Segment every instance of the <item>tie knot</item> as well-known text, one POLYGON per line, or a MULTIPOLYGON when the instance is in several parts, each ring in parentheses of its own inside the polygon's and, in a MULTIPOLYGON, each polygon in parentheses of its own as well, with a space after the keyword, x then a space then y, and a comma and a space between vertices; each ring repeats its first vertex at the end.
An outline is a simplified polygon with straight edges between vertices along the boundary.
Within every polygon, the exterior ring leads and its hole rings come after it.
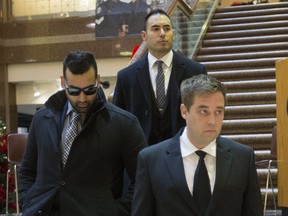
POLYGON ((163 61, 159 60, 157 60, 156 63, 159 69, 160 66, 162 68, 163 61))
POLYGON ((200 159, 204 159, 207 153, 201 150, 199 150, 195 152, 200 158, 200 159))
POLYGON ((78 121, 81 115, 81 113, 77 113, 76 111, 72 111, 71 121, 78 121))

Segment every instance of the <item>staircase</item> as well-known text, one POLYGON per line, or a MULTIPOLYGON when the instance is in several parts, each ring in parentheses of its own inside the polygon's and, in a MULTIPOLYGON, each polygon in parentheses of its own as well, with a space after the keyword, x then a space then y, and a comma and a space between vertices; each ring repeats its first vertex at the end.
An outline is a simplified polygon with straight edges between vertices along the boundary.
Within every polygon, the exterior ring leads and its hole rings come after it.
MULTIPOLYGON (((284 3, 270 3, 253 5, 235 6, 216 9, 208 30, 202 42, 202 46, 198 52, 195 60, 207 66, 209 74, 221 80, 227 87, 228 92, 227 97, 227 106, 222 133, 225 136, 254 148, 256 156, 256 161, 271 159, 270 148, 272 133, 272 129, 276 124, 275 61, 288 57, 288 2, 284 3)), ((264 203, 267 168, 263 167, 257 168, 264 203)), ((273 203, 271 189, 268 190, 268 204, 267 209, 273 209, 273 203)), ((277 187, 277 167, 272 170, 273 184, 277 187)))

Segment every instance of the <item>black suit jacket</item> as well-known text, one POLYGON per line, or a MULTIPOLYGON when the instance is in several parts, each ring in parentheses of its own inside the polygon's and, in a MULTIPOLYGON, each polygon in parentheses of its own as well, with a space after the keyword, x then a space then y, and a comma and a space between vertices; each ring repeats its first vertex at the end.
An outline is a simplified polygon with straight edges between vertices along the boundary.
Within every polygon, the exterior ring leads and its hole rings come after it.
MULTIPOLYGON (((139 153, 135 190, 132 206, 132 216, 201 216, 200 211, 187 185, 184 170, 179 140, 182 130, 176 136, 159 144, 148 147, 143 150, 139 153)), ((215 184, 210 204, 208 209, 207 216, 258 216, 262 215, 261 204, 261 196, 257 178, 253 149, 249 147, 223 137, 219 137, 216 142, 217 144, 216 157, 216 177, 215 184)))
MULTIPOLYGON (((113 98, 113 103, 118 106, 134 114, 138 119, 148 141, 149 139, 151 131, 153 106, 155 105, 155 98, 149 73, 148 54, 147 54, 136 62, 120 71, 117 76, 117 81, 113 98)), ((171 112, 168 116, 171 120, 171 129, 172 133, 171 137, 177 133, 179 129, 185 125, 185 122, 180 113, 181 96, 180 93, 180 85, 182 81, 195 75, 202 74, 207 74, 205 66, 183 56, 173 51, 173 64, 168 89, 169 94, 170 92, 170 107, 171 112)))

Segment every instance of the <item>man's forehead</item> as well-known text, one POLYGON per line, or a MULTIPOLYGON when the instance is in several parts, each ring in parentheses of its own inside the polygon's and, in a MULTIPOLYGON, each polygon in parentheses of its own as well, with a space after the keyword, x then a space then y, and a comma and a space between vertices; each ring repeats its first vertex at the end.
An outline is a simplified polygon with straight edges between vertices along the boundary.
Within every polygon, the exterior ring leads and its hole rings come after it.
POLYGON ((213 101, 214 103, 216 102, 221 103, 225 101, 223 94, 220 92, 217 92, 213 93, 207 93, 195 94, 194 97, 194 104, 198 102, 208 102, 213 101))
POLYGON ((152 15, 148 20, 148 24, 150 24, 150 25, 156 22, 157 24, 162 24, 162 25, 166 24, 167 25, 171 25, 171 21, 170 20, 167 16, 160 14, 154 14, 156 15, 152 15), (160 22, 161 20, 161 23, 160 22))
POLYGON ((166 23, 154 23, 153 25, 153 23, 149 26, 154 27, 171 27, 171 25, 166 23))

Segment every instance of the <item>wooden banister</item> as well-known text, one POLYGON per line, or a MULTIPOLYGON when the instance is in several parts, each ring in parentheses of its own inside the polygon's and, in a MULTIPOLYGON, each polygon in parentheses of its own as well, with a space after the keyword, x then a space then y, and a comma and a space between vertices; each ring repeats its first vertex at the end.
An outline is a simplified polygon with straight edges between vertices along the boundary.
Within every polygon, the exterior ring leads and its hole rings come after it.
POLYGON ((288 58, 286 59, 280 60, 276 62, 276 98, 277 108, 276 112, 277 120, 277 149, 278 171, 278 205, 282 207, 288 207, 288 122, 287 109, 288 103, 287 105, 288 95, 288 58))

